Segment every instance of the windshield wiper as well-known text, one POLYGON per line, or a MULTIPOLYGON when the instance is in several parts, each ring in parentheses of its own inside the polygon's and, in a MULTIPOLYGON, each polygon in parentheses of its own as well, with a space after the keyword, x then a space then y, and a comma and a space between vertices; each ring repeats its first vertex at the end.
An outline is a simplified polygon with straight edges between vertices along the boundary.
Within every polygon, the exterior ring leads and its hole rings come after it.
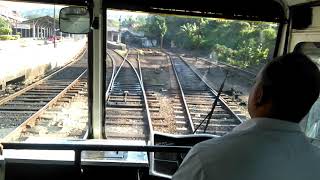
POLYGON ((215 108, 217 104, 221 94, 226 80, 228 76, 229 70, 228 72, 227 70, 226 75, 219 89, 217 96, 215 97, 215 101, 213 103, 211 111, 207 114, 207 115, 195 129, 193 133, 194 135, 196 132, 207 119, 206 125, 203 132, 205 133, 207 129, 213 114, 215 108))

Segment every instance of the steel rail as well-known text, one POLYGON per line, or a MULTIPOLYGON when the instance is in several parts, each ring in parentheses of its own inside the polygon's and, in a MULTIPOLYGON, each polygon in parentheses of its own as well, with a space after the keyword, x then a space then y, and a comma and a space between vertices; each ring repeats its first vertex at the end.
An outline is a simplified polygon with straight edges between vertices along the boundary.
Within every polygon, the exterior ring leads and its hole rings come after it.
POLYGON ((139 78, 139 74, 135 68, 134 67, 132 63, 126 58, 125 59, 130 65, 133 69, 137 76, 140 84, 143 95, 143 96, 145 103, 145 108, 147 115, 147 120, 149 127, 148 125, 149 129, 149 142, 152 146, 154 143, 154 133, 152 124, 151 117, 149 109, 148 101, 147 98, 143 84, 142 75, 140 65, 140 63, 137 59, 138 63, 139 71, 141 74, 141 78, 139 78))
POLYGON ((171 55, 165 52, 168 56, 175 75, 175 77, 178 83, 180 93, 182 98, 183 104, 187 114, 189 124, 191 128, 191 132, 194 132, 195 129, 192 119, 188 106, 187 102, 186 101, 185 96, 183 91, 182 86, 180 82, 179 78, 177 74, 176 68, 171 58, 171 55))
POLYGON ((113 68, 112 69, 112 74, 110 80, 110 81, 107 88, 106 95, 108 95, 110 90, 112 86, 112 80, 114 79, 116 70, 116 67, 114 58, 107 52, 107 56, 111 59, 113 68))
POLYGON ((44 106, 35 113, 25 121, 12 131, 2 139, 2 140, 6 142, 13 141, 19 136, 24 129, 26 125, 31 124, 35 124, 36 121, 39 116, 43 114, 46 109, 51 106, 59 100, 63 95, 67 93, 67 91, 75 85, 79 80, 87 71, 88 70, 84 70, 84 72, 62 91, 50 101, 44 106))
MULTIPOLYGON (((106 93, 106 97, 108 97, 110 92, 110 90, 111 90, 115 80, 119 73, 125 61, 126 61, 124 57, 122 56, 117 52, 113 50, 111 51, 115 52, 119 57, 121 57, 123 60, 117 70, 114 76, 113 75, 113 79, 111 79, 110 83, 110 87, 109 85, 106 93)), ((126 53, 125 57, 129 56, 128 55, 128 53, 126 53)))
MULTIPOLYGON (((149 107, 145 91, 143 81, 142 71, 141 68, 139 52, 137 52, 137 58, 136 60, 138 64, 138 68, 140 75, 140 79, 142 87, 143 93, 143 95, 145 99, 146 108, 148 120, 150 127, 149 125, 150 137, 150 144, 148 145, 154 145, 154 133, 152 124, 151 117, 149 109, 149 107)), ((150 152, 149 157, 151 162, 155 161, 154 160, 154 152, 150 152)), ((150 167, 149 170, 152 174, 154 171, 154 164, 152 163, 150 163, 150 167)))
MULTIPOLYGON (((190 64, 189 64, 180 56, 178 56, 189 68, 204 84, 205 82, 205 84, 214 95, 217 96, 218 93, 210 86, 207 82, 197 71, 192 68, 190 64)), ((227 110, 230 113, 239 121, 240 121, 241 124, 243 121, 239 116, 235 114, 227 104, 223 97, 220 97, 219 99, 222 104, 227 110)))

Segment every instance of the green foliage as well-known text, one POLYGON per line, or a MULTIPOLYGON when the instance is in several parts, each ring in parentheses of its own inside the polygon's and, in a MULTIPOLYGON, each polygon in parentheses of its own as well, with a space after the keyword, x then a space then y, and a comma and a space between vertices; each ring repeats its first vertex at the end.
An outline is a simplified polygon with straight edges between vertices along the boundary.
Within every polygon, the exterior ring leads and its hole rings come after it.
POLYGON ((218 60, 223 61, 229 63, 233 63, 231 62, 235 61, 235 57, 237 52, 234 50, 225 46, 225 45, 216 44, 214 48, 214 52, 216 53, 217 57, 218 60))
POLYGON ((276 32, 275 28, 274 28, 268 27, 270 28, 265 29, 264 28, 261 32, 264 38, 263 45, 264 48, 272 49, 273 45, 274 47, 276 36, 277 36, 277 32, 276 32))
POLYGON ((156 26, 158 29, 160 36, 162 37, 166 34, 167 30, 166 22, 165 18, 160 16, 156 16, 155 18, 155 22, 156 26))
POLYGON ((265 48, 263 48, 261 43, 256 43, 258 42, 253 39, 248 39, 250 40, 245 40, 242 42, 242 46, 237 50, 236 57, 236 61, 234 64, 244 67, 252 65, 259 64, 260 61, 266 59, 268 55, 269 49, 265 48))
POLYGON ((237 50, 232 49, 227 47, 224 45, 216 44, 213 50, 216 53, 218 61, 222 61, 228 63, 232 65, 243 67, 243 68, 249 66, 257 64, 262 60, 267 58, 269 50, 270 49, 264 48, 263 48, 261 43, 257 44, 257 43, 254 39, 250 39, 248 40, 244 40, 242 43, 241 47, 237 50))
POLYGON ((0 27, 0 34, 4 35, 8 35, 12 33, 12 29, 9 27, 0 27))
POLYGON ((3 18, 0 17, 0 35, 7 35, 12 33, 12 31, 11 26, 9 22, 3 18))
POLYGON ((20 36, 18 35, 0 35, 0 40, 16 40, 20 38, 20 36))
POLYGON ((131 17, 125 19, 121 22, 121 26, 129 29, 133 29, 135 22, 135 20, 131 17))
POLYGON ((157 28, 158 28, 160 35, 160 48, 164 47, 163 46, 163 40, 165 33, 166 35, 167 30, 166 19, 164 17, 158 16, 155 19, 155 23, 157 28))
POLYGON ((111 19, 108 19, 107 22, 107 26, 110 27, 114 27, 119 28, 119 21, 111 19))
POLYGON ((277 25, 273 23, 259 22, 216 19, 196 18, 173 16, 166 16, 150 15, 146 17, 140 17, 140 19, 131 19, 129 18, 125 24, 134 30, 144 32, 144 35, 150 39, 155 39, 168 46, 173 42, 179 48, 193 51, 192 53, 197 56, 196 53, 208 54, 214 52, 217 56, 219 61, 223 61, 235 65, 243 67, 254 65, 269 57, 273 51, 277 32, 277 25))
POLYGON ((162 45, 163 39, 164 37, 167 32, 168 28, 167 27, 166 18, 161 16, 156 15, 154 16, 148 16, 143 22, 142 26, 140 26, 139 30, 144 31, 145 36, 149 38, 150 39, 156 39, 160 41, 160 46, 162 49, 162 45))
POLYGON ((198 49, 202 43, 203 44, 205 42, 204 33, 205 29, 204 28, 208 23, 208 21, 203 18, 202 18, 197 20, 193 23, 187 23, 181 26, 181 31, 184 33, 191 43, 192 44, 187 47, 191 47, 193 49, 198 49))

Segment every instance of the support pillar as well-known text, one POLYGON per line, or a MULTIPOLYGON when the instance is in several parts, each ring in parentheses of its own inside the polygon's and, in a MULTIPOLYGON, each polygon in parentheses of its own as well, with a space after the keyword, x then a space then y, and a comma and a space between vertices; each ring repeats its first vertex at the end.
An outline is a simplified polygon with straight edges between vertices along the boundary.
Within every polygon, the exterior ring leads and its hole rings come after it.
POLYGON ((32 30, 32 35, 33 33, 32 38, 35 39, 35 35, 36 37, 35 32, 35 25, 33 23, 32 30))
POLYGON ((92 81, 92 111, 92 134, 94 139, 103 139, 105 135, 104 126, 104 122, 105 116, 104 118, 105 110, 104 105, 105 103, 102 97, 105 95, 103 84, 104 86, 103 79, 104 79, 103 66, 105 66, 103 57, 102 49, 104 44, 103 35, 106 32, 103 32, 103 27, 106 22, 105 15, 101 12, 102 4, 102 0, 93 0, 94 4, 94 12, 100 12, 94 15, 94 20, 100 24, 92 30, 93 46, 93 50, 92 81))
POLYGON ((38 40, 40 36, 39 37, 40 33, 39 31, 40 31, 39 26, 37 26, 37 27, 37 36, 38 40))

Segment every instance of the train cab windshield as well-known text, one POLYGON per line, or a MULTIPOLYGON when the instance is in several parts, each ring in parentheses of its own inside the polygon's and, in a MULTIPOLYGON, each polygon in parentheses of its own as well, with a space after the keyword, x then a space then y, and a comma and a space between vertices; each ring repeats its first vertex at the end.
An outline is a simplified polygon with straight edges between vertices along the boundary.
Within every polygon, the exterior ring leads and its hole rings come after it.
MULTIPOLYGON (((46 172, 67 172, 67 176, 88 176, 103 171, 103 167, 112 167, 114 171, 110 177, 129 177, 133 174, 135 179, 165 178, 169 178, 178 168, 189 149, 198 142, 212 138, 218 138, 225 135, 250 118, 247 108, 250 90, 255 81, 256 76, 265 64, 274 57, 293 50, 303 52, 319 65, 319 35, 310 42, 305 38, 309 32, 320 32, 315 24, 319 22, 311 19, 307 25, 301 21, 293 21, 289 18, 301 16, 301 8, 294 5, 276 1, 262 1, 260 7, 265 4, 266 10, 258 11, 245 6, 253 2, 247 1, 243 4, 232 1, 233 5, 218 2, 215 9, 201 5, 191 6, 196 2, 188 0, 185 5, 174 3, 170 8, 168 1, 162 2, 158 1, 150 2, 141 1, 129 2, 81 1, 56 1, 0 1, 0 136, 4 146, 2 169, 8 180, 25 176, 37 179, 43 177, 46 172), (18 174, 13 173, 24 168, 23 164, 42 169, 44 174, 37 174, 35 170, 18 174), (119 167, 129 168, 128 174, 119 174, 119 167), (304 30, 310 26, 315 27, 311 30, 304 30), (39 166, 45 163, 49 168, 39 166), (289 11, 295 12, 288 16, 289 11), (8 170, 4 170, 5 163, 8 170)), ((319 106, 317 101, 302 125, 308 136, 314 140, 320 137, 319 126, 319 106)), ((319 15, 319 9, 313 4, 302 7, 319 15)))

